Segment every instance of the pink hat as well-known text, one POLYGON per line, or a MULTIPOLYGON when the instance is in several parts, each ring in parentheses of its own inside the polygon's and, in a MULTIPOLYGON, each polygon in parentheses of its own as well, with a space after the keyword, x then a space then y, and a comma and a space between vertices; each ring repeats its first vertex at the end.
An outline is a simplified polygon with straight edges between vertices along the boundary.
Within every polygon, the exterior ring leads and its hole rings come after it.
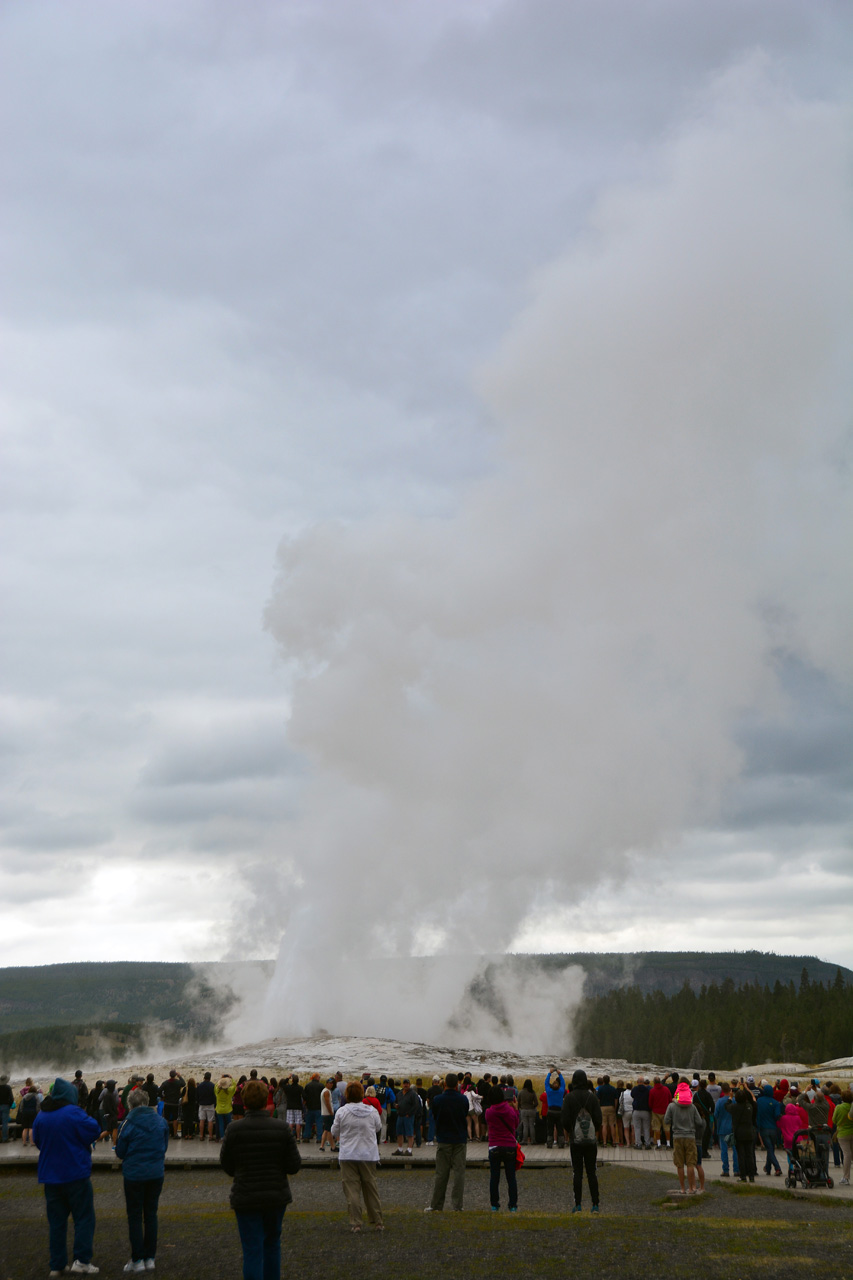
POLYGON ((675 1095, 675 1099, 678 1103, 685 1104, 691 1104, 693 1099, 690 1087, 686 1082, 682 1082, 677 1087, 675 1095))

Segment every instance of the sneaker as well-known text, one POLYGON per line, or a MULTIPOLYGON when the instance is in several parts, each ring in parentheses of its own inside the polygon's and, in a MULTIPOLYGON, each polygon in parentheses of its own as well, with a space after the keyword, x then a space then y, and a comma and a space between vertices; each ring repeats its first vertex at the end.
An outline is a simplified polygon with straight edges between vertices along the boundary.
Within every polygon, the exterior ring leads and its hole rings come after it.
POLYGON ((840 1186, 846 1186, 850 1185, 849 1178, 842 1178, 838 1181, 840 1186))
POLYGON ((422 1211, 425 1213, 435 1212, 439 1212, 443 1210, 433 1208, 432 1206, 428 1206, 422 1211))
POLYGON ((578 1213, 582 1211, 582 1206, 579 1204, 575 1204, 572 1209, 572 1213, 578 1213))
POLYGON ((592 1207, 591 1212, 595 1214, 597 1214, 600 1212, 599 1205, 595 1204, 592 1207))
POLYGON ((69 1269, 67 1266, 61 1270, 52 1270, 48 1273, 50 1278, 56 1278, 68 1273, 69 1269))
POLYGON ((510 1206, 509 1208, 509 1212, 512 1213, 517 1213, 518 1211, 518 1207, 516 1206, 510 1206))
POLYGON ((491 1208, 491 1212, 498 1212, 499 1210, 499 1206, 495 1206, 493 1205, 489 1208, 491 1208))
POLYGON ((404 1155, 403 1149, 398 1148, 391 1154, 395 1157, 400 1157, 404 1155))
POLYGON ((406 1156, 410 1157, 414 1154, 413 1153, 412 1149, 406 1149, 406 1153, 405 1151, 406 1156))
POLYGON ((151 1271, 155 1270, 155 1258, 149 1258, 144 1260, 145 1271, 151 1271))
POLYGON ((136 1261, 132 1260, 125 1264, 123 1271, 126 1273, 144 1273, 145 1269, 144 1261, 140 1260, 136 1261))
POLYGON ((99 1274, 99 1268, 92 1263, 85 1263, 78 1259, 74 1261, 70 1269, 70 1273, 75 1274, 99 1274))
POLYGON ((720 1175, 721 1177, 728 1178, 730 1175, 728 1170, 723 1170, 720 1175))

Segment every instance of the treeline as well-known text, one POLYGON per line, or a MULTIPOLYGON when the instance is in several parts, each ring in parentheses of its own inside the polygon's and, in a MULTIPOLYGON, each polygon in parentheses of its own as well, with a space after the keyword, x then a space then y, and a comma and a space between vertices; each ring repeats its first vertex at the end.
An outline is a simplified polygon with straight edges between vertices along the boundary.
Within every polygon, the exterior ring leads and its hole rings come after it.
POLYGON ((94 1054, 111 1053, 122 1056, 126 1053, 134 1055, 144 1052, 147 1030, 141 1024, 111 1022, 107 1024, 54 1026, 30 1028, 0 1034, 0 1068, 7 1072, 16 1067, 29 1074, 42 1068, 66 1069, 84 1065, 94 1054))
POLYGON ((636 986, 621 987, 583 1002, 576 1021, 576 1053, 588 1057, 622 1057, 634 1062, 652 1062, 693 1067, 736 1067, 744 1062, 781 1061, 819 1062, 849 1055, 853 1049, 853 987, 838 969, 832 982, 811 981, 804 967, 798 984, 777 982, 772 987, 758 983, 736 985, 731 979, 701 987, 697 993, 687 983, 671 997, 658 990, 645 994, 636 986))

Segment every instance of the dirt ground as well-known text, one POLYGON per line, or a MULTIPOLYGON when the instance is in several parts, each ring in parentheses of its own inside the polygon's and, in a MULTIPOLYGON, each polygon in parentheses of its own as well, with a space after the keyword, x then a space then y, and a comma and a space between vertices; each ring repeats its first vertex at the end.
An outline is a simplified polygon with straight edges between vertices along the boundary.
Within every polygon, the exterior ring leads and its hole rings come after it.
MULTIPOLYGON (((308 1280, 344 1275, 349 1280, 447 1280, 448 1275, 471 1277, 558 1277, 571 1272, 608 1279, 649 1276, 657 1280, 742 1280, 746 1277, 791 1280, 813 1266, 824 1280, 853 1280, 853 1205, 794 1198, 775 1188, 714 1186, 705 1196, 674 1203, 667 1197, 672 1177, 622 1168, 601 1168, 601 1216, 591 1216, 586 1188, 583 1214, 572 1215, 569 1170, 523 1170, 519 1175, 519 1215, 489 1212, 487 1171, 468 1170, 463 1213, 424 1214, 432 1183, 431 1171, 384 1169, 378 1175, 387 1231, 349 1233, 338 1172, 306 1170, 292 1180, 294 1199, 284 1221, 282 1272, 308 1280)), ((229 1180, 216 1170, 168 1172, 160 1207, 160 1239, 156 1273, 168 1280, 234 1280, 241 1275, 241 1258, 234 1218, 228 1206, 229 1180)), ((0 1175, 0 1280, 41 1280, 48 1271, 47 1231, 42 1192, 31 1169, 0 1175)), ((94 1258, 103 1277, 118 1277, 129 1255, 121 1175, 104 1169, 93 1175, 97 1221, 94 1258)))

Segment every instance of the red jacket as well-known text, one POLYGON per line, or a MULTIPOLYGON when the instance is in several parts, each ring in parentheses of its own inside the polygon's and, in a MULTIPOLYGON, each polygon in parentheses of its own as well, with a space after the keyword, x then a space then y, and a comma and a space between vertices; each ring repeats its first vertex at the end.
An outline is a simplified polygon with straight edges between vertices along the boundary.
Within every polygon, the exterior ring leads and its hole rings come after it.
POLYGON ((363 1102, 374 1107, 381 1116, 382 1112, 381 1104, 378 1098, 370 1096, 372 1097, 364 1097, 363 1102))

